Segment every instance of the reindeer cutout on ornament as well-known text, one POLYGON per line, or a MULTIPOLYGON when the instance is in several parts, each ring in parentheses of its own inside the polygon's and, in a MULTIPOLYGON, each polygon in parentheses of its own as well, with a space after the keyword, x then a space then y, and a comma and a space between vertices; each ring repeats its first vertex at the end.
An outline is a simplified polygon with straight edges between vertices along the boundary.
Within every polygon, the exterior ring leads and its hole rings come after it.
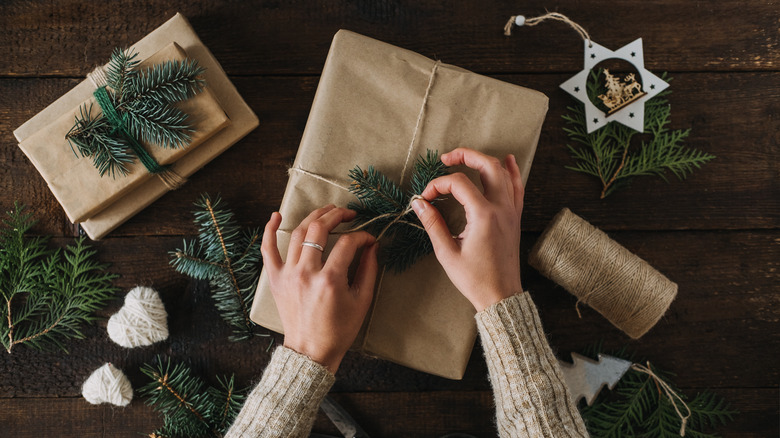
POLYGON ((636 81, 634 73, 628 74, 622 81, 617 77, 612 75, 608 69, 604 69, 604 73, 606 81, 607 92, 598 96, 604 104, 609 109, 608 114, 610 115, 646 94, 642 91, 642 87, 640 83, 636 81))

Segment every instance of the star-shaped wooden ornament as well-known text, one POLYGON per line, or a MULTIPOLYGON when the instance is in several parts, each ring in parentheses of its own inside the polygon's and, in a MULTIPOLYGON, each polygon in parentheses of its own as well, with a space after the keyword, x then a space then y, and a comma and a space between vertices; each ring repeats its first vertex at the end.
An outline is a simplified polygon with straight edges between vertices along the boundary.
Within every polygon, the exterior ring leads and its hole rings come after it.
POLYGON ((610 122, 616 121, 637 131, 643 132, 644 126, 644 103, 668 87, 668 83, 644 68, 642 39, 640 38, 614 52, 594 42, 586 40, 584 42, 584 69, 559 86, 564 90, 582 102, 585 107, 587 132, 590 133, 604 126, 610 122), (639 73, 641 80, 641 90, 630 101, 607 113, 596 107, 587 96, 587 83, 590 72, 594 66, 607 59, 618 59, 623 60, 633 65, 639 73))

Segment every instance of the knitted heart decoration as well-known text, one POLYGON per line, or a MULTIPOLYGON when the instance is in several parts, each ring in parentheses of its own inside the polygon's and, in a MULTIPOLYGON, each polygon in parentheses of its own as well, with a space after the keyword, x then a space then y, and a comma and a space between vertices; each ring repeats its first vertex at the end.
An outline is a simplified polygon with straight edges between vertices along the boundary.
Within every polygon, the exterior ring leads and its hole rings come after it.
POLYGON ((108 320, 107 330, 110 338, 119 345, 128 348, 150 345, 168 338, 167 313, 157 291, 148 287, 137 286, 126 295, 125 302, 122 308, 108 320))
POLYGON ((125 406, 129 404, 133 397, 133 390, 129 381, 123 372, 115 367, 111 363, 107 363, 92 373, 82 386, 82 395, 89 403, 94 404, 109 403, 118 406, 125 406))

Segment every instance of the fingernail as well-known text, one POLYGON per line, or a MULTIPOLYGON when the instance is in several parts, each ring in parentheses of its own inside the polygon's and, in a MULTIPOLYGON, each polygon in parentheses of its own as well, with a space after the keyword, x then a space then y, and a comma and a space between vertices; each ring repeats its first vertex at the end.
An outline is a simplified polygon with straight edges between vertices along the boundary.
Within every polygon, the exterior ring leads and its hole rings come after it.
POLYGON ((426 210, 427 206, 427 202, 421 199, 415 199, 412 203, 412 207, 416 214, 419 216, 426 210))

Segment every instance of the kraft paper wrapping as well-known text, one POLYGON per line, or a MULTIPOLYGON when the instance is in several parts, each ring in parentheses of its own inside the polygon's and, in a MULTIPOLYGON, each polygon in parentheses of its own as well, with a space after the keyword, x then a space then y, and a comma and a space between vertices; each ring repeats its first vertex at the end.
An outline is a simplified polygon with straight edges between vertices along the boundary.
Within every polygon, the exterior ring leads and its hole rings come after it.
MULTIPOLYGON (((146 180, 154 178, 137 159, 128 166, 129 172, 126 176, 101 176, 93 164, 91 158, 78 156, 73 152, 65 137, 74 124, 74 120, 84 106, 91 109, 93 117, 97 118, 102 112, 94 97, 90 95, 85 101, 63 114, 50 124, 18 144, 40 173, 72 222, 78 223, 92 216, 146 180)), ((188 116, 188 122, 194 130, 189 144, 181 148, 164 148, 146 143, 141 144, 162 166, 173 163, 230 123, 228 118, 207 86, 204 90, 190 99, 177 104, 188 116)), ((169 60, 183 60, 188 56, 177 44, 171 43, 138 65, 141 70, 169 60)))
MULTIPOLYGON (((547 109, 547 98, 541 93, 476 74, 454 66, 435 62, 421 55, 347 31, 341 30, 334 37, 280 209, 283 219, 278 236, 279 251, 285 256, 291 230, 314 209, 329 203, 345 206, 356 198, 347 191, 349 170, 358 165, 366 169, 370 164, 397 181, 404 172, 403 187, 408 187, 412 164, 415 158, 431 148, 443 153, 463 145, 503 159, 507 153, 514 153, 526 181, 547 109), (301 169, 337 183, 331 184, 294 169, 301 169), (411 144, 411 155, 407 172, 403 170, 411 144), (427 90, 428 98, 421 113, 427 90)), ((358 343, 359 351, 419 370, 452 379, 462 379, 476 336, 473 307, 451 283, 433 255, 429 255, 400 275, 387 271, 378 278, 374 301, 358 343)), ((283 332, 265 272, 262 272, 251 315, 254 321, 274 331, 283 332)), ((451 230, 460 231, 465 223, 462 208, 449 201, 442 208, 451 230)), ((472 172, 468 175, 478 184, 478 176, 472 172)), ((339 236, 332 236, 327 244, 332 245, 339 236)))
MULTIPOLYGON (((214 127, 205 129, 196 140, 201 144, 192 143, 183 150, 177 151, 149 149, 163 163, 173 163, 172 168, 181 176, 188 177, 246 135, 258 125, 257 117, 240 96, 215 58, 200 40, 184 16, 176 15, 132 46, 141 60, 149 58, 161 50, 169 50, 174 42, 191 58, 197 59, 200 65, 206 68, 204 75, 207 82, 207 92, 198 95, 193 99, 198 99, 202 95, 222 109, 218 111, 208 110, 208 116, 198 122, 214 127), (206 131, 211 131, 207 139, 206 131)), ((123 189, 120 194, 112 193, 106 205, 89 214, 74 215, 63 205, 72 221, 79 222, 90 238, 98 240, 170 190, 159 178, 150 176, 138 162, 131 172, 141 181, 133 180, 131 187, 123 189)), ((95 87, 89 80, 85 80, 13 132, 23 149, 41 131, 64 118, 63 114, 71 113, 91 97, 95 87)), ((74 122, 70 119, 70 125, 62 134, 63 147, 76 166, 85 166, 83 170, 99 175, 88 158, 76 158, 63 136, 74 122)), ((31 157, 31 161, 39 168, 40 159, 31 157)), ((103 177, 100 183, 113 180, 109 177, 103 177)), ((95 105, 92 111, 99 111, 99 107, 95 105)), ((184 110, 193 115, 192 111, 184 110)))

